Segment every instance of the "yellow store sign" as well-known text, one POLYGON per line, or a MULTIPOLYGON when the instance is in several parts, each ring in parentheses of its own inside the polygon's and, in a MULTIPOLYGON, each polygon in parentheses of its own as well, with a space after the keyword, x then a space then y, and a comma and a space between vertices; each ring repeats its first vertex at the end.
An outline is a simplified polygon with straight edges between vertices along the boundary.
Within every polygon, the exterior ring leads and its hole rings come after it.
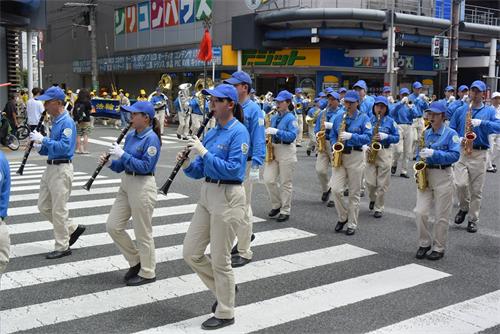
MULTIPOLYGON (((282 67, 305 66, 320 66, 320 49, 288 49, 284 50, 261 51, 255 50, 249 51, 247 50, 242 52, 242 66, 263 66, 282 67)), ((231 45, 224 45, 222 49, 222 60, 223 66, 237 66, 237 51, 232 50, 231 45)))

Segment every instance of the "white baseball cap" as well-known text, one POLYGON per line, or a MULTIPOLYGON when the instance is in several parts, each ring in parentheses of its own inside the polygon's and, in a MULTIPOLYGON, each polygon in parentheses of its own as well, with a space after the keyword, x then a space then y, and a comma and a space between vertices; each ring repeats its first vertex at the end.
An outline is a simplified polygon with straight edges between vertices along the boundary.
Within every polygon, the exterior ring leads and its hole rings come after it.
POLYGON ((497 97, 500 97, 500 92, 495 92, 493 93, 491 98, 493 99, 497 97))

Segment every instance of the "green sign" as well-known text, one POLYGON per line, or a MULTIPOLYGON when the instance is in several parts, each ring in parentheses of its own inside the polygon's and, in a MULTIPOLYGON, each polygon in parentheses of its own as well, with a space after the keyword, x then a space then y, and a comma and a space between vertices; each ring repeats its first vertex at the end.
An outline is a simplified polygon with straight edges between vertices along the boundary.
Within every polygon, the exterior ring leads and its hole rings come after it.
POLYGON ((115 35, 125 34, 125 8, 119 8, 121 9, 116 9, 114 13, 115 27, 115 35))

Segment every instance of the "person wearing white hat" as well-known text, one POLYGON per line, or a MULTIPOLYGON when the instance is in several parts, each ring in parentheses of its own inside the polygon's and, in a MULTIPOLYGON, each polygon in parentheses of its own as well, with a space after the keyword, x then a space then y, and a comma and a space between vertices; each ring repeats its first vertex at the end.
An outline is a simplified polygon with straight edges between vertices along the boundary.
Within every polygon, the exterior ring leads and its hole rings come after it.
MULTIPOLYGON (((500 155, 500 134, 490 134, 489 139, 490 147, 487 154, 487 172, 496 173, 497 169, 496 162, 497 159, 500 155)), ((496 114, 496 118, 500 119, 500 92, 493 92, 491 99, 491 105, 495 108, 496 114)))

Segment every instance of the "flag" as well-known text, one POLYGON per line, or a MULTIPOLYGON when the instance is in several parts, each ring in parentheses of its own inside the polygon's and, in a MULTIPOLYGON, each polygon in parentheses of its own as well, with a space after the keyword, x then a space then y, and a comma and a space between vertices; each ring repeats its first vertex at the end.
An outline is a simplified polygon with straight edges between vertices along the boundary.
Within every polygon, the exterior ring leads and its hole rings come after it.
POLYGON ((202 39, 201 41, 197 58, 202 61, 207 62, 211 60, 212 58, 212 41, 209 30, 207 29, 206 28, 202 39))

